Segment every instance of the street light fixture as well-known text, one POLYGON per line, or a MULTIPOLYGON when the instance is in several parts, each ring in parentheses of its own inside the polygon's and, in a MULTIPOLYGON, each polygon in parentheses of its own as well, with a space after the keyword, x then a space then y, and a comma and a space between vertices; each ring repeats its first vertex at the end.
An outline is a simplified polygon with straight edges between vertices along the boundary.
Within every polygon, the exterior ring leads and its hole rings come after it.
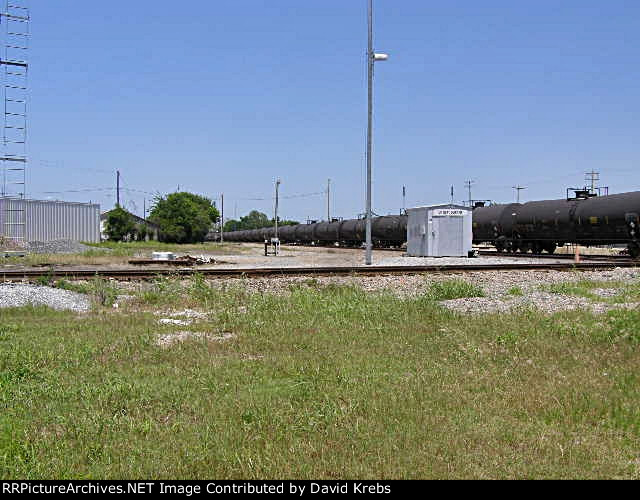
POLYGON ((368 69, 368 117, 367 140, 367 175, 366 198, 366 252, 365 265, 372 265, 372 167, 373 117, 373 87, 374 63, 388 60, 389 56, 383 53, 375 53, 373 46, 373 0, 369 0, 368 5, 368 49, 367 53, 368 69))

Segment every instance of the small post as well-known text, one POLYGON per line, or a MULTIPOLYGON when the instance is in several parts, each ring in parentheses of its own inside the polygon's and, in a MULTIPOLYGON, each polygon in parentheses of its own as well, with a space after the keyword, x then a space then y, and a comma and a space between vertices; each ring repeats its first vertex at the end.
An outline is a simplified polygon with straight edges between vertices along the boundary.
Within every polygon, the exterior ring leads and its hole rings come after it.
POLYGON ((223 235, 224 227, 224 195, 222 192, 221 197, 221 211, 220 232, 220 240, 221 244, 224 243, 223 235))
POLYGON ((574 263, 578 264, 579 262, 580 264, 580 254, 579 245, 577 244, 575 245, 574 254, 574 263))
MULTIPOLYGON (((278 178, 276 182, 275 205, 275 237, 276 243, 278 240, 278 216, 279 194, 279 187, 282 181, 278 178)), ((277 256, 278 252, 277 250, 277 246, 276 245, 275 255, 277 256)))

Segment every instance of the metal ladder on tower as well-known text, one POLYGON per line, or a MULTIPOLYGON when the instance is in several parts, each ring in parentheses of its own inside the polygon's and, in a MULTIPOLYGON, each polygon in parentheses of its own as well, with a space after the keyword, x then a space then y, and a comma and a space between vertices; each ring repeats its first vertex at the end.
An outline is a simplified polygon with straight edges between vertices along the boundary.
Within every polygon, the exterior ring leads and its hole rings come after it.
POLYGON ((27 93, 29 33, 30 15, 26 0, 7 0, 0 15, 1 31, 3 45, 0 59, 3 81, 4 115, 2 122, 2 151, 0 155, 2 166, 2 200, 0 229, 2 238, 19 243, 24 242, 26 238, 26 177, 27 155, 26 145, 27 133, 27 93))

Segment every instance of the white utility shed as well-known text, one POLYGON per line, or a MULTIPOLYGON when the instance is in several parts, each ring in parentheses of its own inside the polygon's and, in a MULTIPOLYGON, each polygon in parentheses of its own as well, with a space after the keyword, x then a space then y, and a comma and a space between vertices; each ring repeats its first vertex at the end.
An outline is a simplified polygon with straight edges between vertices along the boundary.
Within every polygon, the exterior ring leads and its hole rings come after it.
POLYGON ((407 232, 407 255, 423 257, 468 257, 472 249, 473 232, 472 223, 472 208, 458 205, 447 204, 412 208, 407 210, 408 215, 407 232))

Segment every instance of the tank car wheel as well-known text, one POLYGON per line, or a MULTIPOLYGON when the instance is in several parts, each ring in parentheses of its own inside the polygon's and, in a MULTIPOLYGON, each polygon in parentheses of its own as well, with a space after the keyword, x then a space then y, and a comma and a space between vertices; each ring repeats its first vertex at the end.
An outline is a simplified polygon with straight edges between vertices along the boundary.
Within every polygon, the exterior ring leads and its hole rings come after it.
POLYGON ((555 252, 556 248, 557 248, 556 243, 552 242, 550 243, 546 243, 543 248, 547 253, 552 254, 555 252))
POLYGON ((543 249, 541 243, 537 242, 534 242, 532 246, 532 252, 535 254, 541 254, 543 249))
POLYGON ((635 259, 636 259, 640 258, 640 244, 636 243, 630 243, 628 246, 628 252, 631 257, 635 259))

